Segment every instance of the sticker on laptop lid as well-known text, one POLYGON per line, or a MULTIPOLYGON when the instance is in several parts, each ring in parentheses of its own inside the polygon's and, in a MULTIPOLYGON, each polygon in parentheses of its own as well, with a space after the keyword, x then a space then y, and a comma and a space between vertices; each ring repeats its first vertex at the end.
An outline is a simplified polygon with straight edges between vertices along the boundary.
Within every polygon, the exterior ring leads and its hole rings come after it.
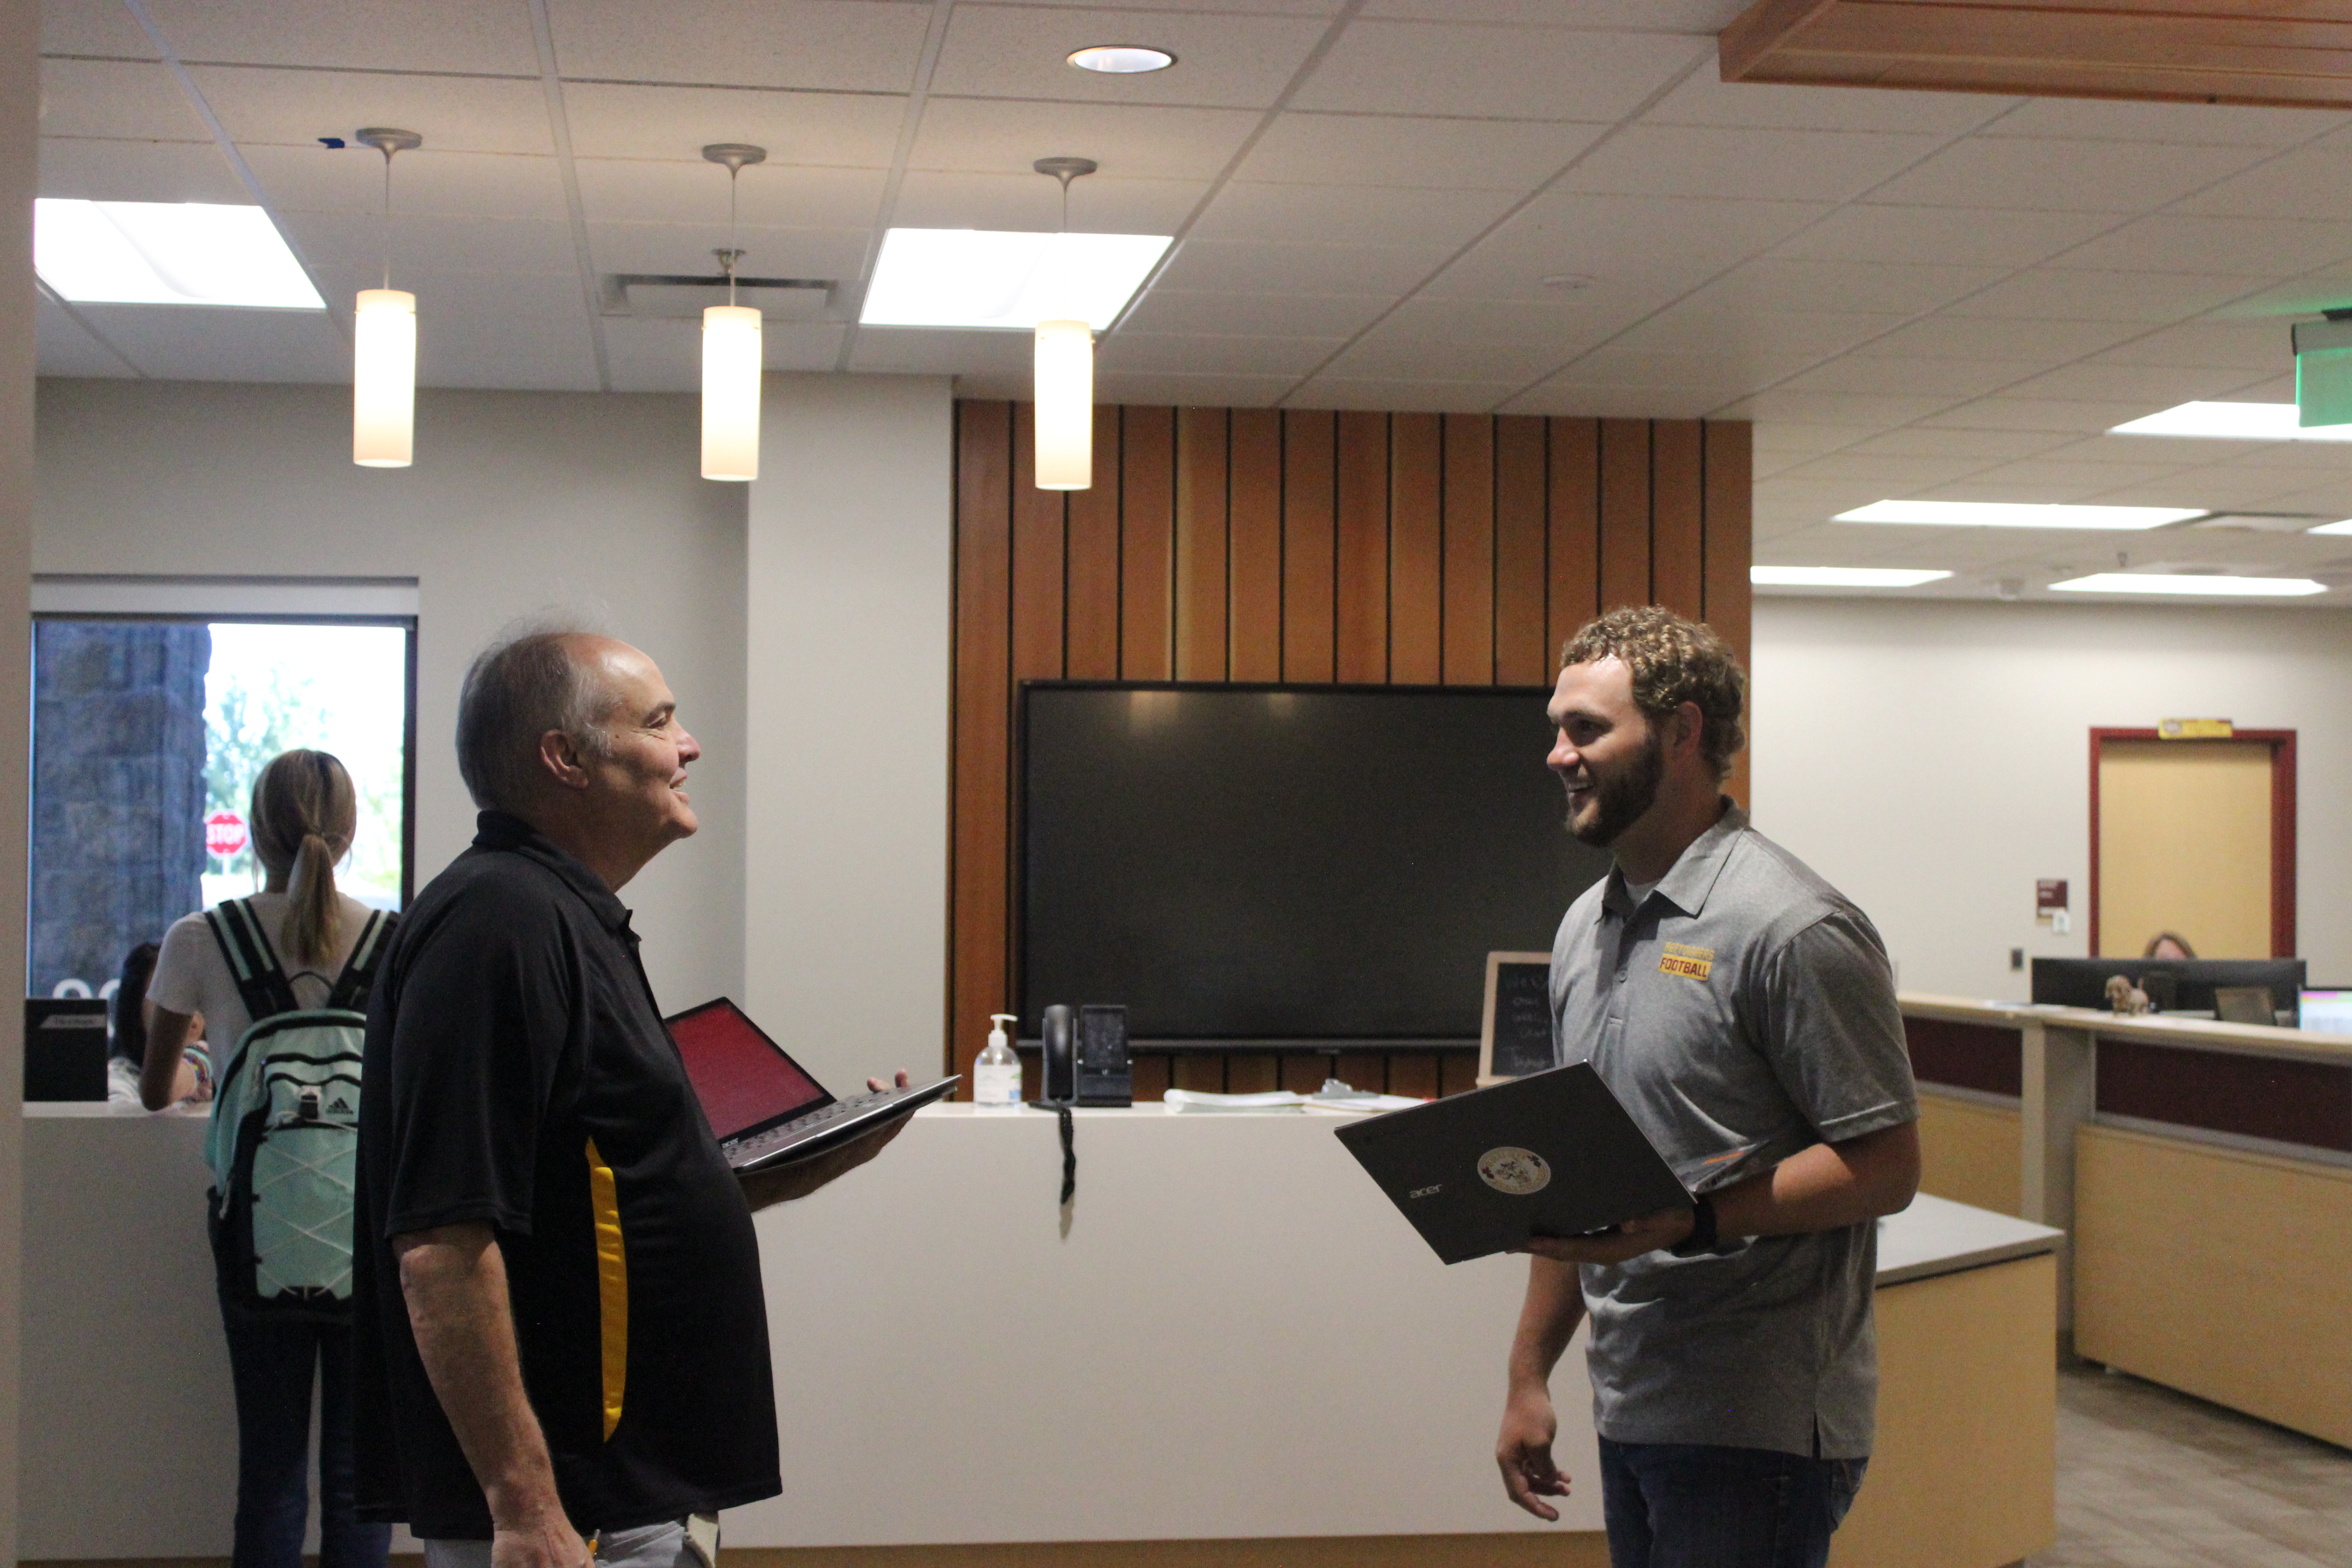
POLYGON ((1551 1169, 1542 1156, 1529 1150, 1513 1146, 1503 1146, 1492 1149, 1479 1158, 1476 1168, 1482 1180, 1493 1189, 1509 1195, 1530 1195, 1546 1188, 1551 1178, 1551 1169))

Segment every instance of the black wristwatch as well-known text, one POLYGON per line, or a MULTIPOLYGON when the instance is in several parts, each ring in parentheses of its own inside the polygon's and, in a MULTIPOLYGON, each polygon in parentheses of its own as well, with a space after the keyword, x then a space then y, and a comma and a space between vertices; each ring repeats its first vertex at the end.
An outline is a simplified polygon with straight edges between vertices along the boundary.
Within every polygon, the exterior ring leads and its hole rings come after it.
POLYGON ((1672 1256, 1687 1258, 1715 1251, 1718 1239, 1717 1211, 1709 1195, 1702 1194, 1696 1196, 1694 1204, 1693 1228, 1685 1239, 1669 1249, 1672 1256))

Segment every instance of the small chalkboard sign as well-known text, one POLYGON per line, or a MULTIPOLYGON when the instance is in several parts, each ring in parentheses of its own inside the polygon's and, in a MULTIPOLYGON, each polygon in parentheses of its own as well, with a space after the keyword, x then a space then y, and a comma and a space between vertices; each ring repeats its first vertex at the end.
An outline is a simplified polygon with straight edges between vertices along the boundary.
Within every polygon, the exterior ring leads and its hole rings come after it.
POLYGON ((1549 984, 1549 952, 1496 952, 1487 954, 1478 1081, 1482 1086, 1527 1076, 1554 1068, 1549 984))

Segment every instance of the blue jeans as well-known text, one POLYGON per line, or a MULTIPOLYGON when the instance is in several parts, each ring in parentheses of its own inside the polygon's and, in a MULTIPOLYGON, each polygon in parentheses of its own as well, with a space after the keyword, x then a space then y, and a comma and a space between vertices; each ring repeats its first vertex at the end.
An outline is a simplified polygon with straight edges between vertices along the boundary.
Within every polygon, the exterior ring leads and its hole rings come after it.
POLYGON ((352 1329, 347 1324, 241 1318, 224 1304, 223 1314, 237 1413, 239 1465, 232 1568, 300 1568, 309 1501, 309 1450, 314 1373, 320 1392, 320 1568, 385 1568, 392 1528, 356 1521, 352 1416, 352 1329))
POLYGON ((1823 1568, 1832 1539, 1860 1487, 1868 1459, 1821 1459, 1768 1450, 1704 1445, 1622 1444, 1601 1436, 1599 1443, 1604 1515, 1612 1568, 1823 1568))

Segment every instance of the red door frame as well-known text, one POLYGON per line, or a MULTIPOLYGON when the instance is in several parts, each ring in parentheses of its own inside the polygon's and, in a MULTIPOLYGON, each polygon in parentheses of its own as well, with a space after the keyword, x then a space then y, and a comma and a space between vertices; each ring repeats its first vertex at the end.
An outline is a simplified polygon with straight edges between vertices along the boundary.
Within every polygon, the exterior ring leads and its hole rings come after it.
MULTIPOLYGON (((2238 730, 2229 738, 2179 739, 2164 742, 2168 745, 2185 747, 2264 743, 2270 748, 2272 773, 2271 813, 2271 956, 2290 958, 2295 954, 2296 929, 2296 731, 2290 730, 2238 730)), ((2090 886, 2088 942, 2090 953, 2098 956, 2100 944, 2100 765, 2103 743, 2109 741, 2158 741, 2164 739, 2156 729, 2095 728, 2090 731, 2089 781, 2090 886)))

